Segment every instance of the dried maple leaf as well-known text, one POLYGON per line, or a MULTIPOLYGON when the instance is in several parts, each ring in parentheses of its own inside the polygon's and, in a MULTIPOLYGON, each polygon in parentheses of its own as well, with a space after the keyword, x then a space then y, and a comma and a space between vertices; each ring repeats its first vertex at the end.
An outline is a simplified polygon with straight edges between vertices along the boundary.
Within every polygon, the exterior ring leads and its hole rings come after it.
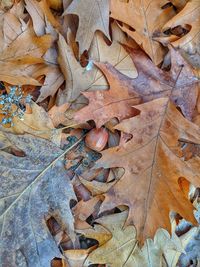
POLYGON ((91 44, 93 37, 94 33, 98 30, 102 31, 109 39, 109 1, 107 0, 74 0, 67 9, 64 13, 63 15, 70 14, 74 14, 78 16, 79 18, 79 25, 76 37, 77 42, 78 41, 81 55, 85 50, 88 50, 91 44))
POLYGON ((4 151, 0 151, 1 173, 0 204, 1 208, 0 215, 0 230, 1 234, 0 241, 0 264, 2 267, 15 266, 25 266, 46 267, 50 266, 50 261, 55 257, 62 257, 54 239, 50 233, 46 223, 47 219, 52 216, 58 221, 62 228, 73 238, 74 232, 74 222, 69 203, 71 199, 76 199, 72 186, 61 161, 53 162, 64 152, 49 141, 28 135, 18 136, 11 134, 5 134, 11 144, 20 149, 27 155, 24 157, 17 157, 4 151), (51 168, 46 169, 50 164, 51 168))
POLYGON ((182 154, 181 146, 178 140, 184 140, 199 144, 200 142, 200 132, 199 127, 185 119, 167 98, 161 98, 137 106, 141 113, 135 117, 125 120, 121 123, 116 128, 126 133, 132 134, 133 138, 128 142, 117 147, 111 148, 102 152, 103 156, 97 163, 96 167, 102 167, 106 168, 115 167, 123 167, 125 170, 125 174, 105 195, 105 199, 102 205, 101 211, 114 208, 119 205, 126 205, 130 208, 127 223, 134 223, 137 230, 138 238, 141 242, 155 234, 157 228, 162 227, 170 231, 169 211, 174 211, 178 213, 187 220, 195 223, 193 212, 193 207, 185 195, 181 190, 179 184, 179 178, 184 177, 197 188, 200 184, 198 167, 200 163, 200 159, 197 158, 185 161, 181 158, 182 154))
POLYGON ((140 0, 131 0, 127 1, 115 0, 111 0, 110 5, 111 17, 120 21, 124 23, 121 27, 121 29, 134 39, 145 51, 151 58, 156 65, 160 63, 163 60, 164 50, 160 43, 153 40, 155 32, 161 30, 163 25, 175 14, 172 7, 170 7, 163 9, 162 7, 166 4, 166 0, 153 0, 155 1, 147 0, 142 1, 140 0))
MULTIPOLYGON (((172 29, 180 25, 184 27, 186 25, 191 27, 188 33, 187 33, 183 36, 175 38, 179 40, 172 41, 173 46, 181 48, 187 52, 193 54, 197 52, 198 54, 199 52, 200 38, 200 7, 200 1, 198 0, 193 0, 188 2, 182 10, 175 16, 168 21, 163 27, 163 31, 165 31, 169 29, 172 29)), ((170 42, 170 35, 168 38, 166 37, 170 42)))
POLYGON ((89 99, 89 105, 77 112, 75 116, 75 120, 80 123, 84 121, 90 120, 94 120, 98 128, 102 127, 101 126, 112 118, 117 117, 120 121, 126 118, 131 117, 136 114, 136 112, 132 105, 139 103, 140 99, 139 95, 133 91, 132 86, 127 82, 126 77, 114 69, 111 68, 112 66, 108 64, 99 63, 95 63, 98 67, 105 75, 110 85, 110 89, 109 90, 89 92, 83 92, 83 95, 89 99), (132 92, 132 95, 129 93, 132 92))

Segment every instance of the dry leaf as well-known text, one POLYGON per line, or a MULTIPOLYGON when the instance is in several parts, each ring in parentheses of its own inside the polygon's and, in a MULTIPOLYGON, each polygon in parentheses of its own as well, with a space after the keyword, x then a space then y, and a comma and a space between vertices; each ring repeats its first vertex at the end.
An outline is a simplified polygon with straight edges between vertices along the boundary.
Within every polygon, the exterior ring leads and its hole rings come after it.
POLYGON ((85 260, 88 255, 95 247, 96 246, 94 246, 87 249, 80 249, 68 250, 64 251, 64 255, 66 258, 69 265, 68 264, 63 266, 64 267, 82 267, 85 260))
POLYGON ((181 190, 179 184, 179 178, 184 177, 195 186, 199 187, 199 176, 198 167, 200 163, 198 157, 193 160, 185 161, 181 158, 182 150, 178 140, 186 140, 193 143, 200 144, 200 131, 198 127, 184 118, 167 98, 162 98, 143 104, 137 106, 141 113, 135 117, 125 120, 115 128, 126 133, 132 134, 133 138, 129 141, 121 146, 111 148, 102 152, 103 156, 97 163, 96 168, 102 167, 106 168, 113 167, 123 167, 125 170, 125 174, 105 195, 106 197, 101 207, 101 211, 111 209, 119 205, 127 205, 130 209, 127 224, 133 222, 137 230, 138 238, 142 243, 147 238, 152 238, 159 226, 170 231, 169 211, 174 211, 178 213, 187 220, 195 223, 193 212, 193 207, 185 195, 181 190))
POLYGON ((111 239, 112 237, 112 235, 110 231, 104 227, 98 224, 94 224, 93 228, 80 230, 77 231, 85 236, 85 237, 97 240, 98 241, 98 245, 101 246, 111 239))
MULTIPOLYGON (((107 45, 101 33, 97 32, 94 37, 89 54, 90 60, 98 62, 108 62, 111 64, 119 71, 123 74, 126 75, 131 78, 136 78, 137 76, 137 72, 133 64, 133 62, 129 54, 125 49, 119 42, 124 43, 126 43, 124 36, 118 36, 118 42, 114 40, 113 41, 111 45, 107 45)), ((92 83, 89 87, 89 91, 94 90, 107 89, 108 85, 106 80, 101 71, 93 64, 92 63, 92 68, 96 71, 94 75, 94 79, 92 83)), ((113 26, 113 35, 119 35, 117 32, 116 26, 117 25, 113 26)))
POLYGON ((108 183, 104 183, 93 180, 94 181, 88 181, 79 176, 79 179, 82 184, 91 192, 92 196, 97 196, 107 192, 116 182, 117 181, 115 181, 108 183))
POLYGON ((166 4, 166 0, 155 0, 153 1, 149 0, 145 0, 141 2, 140 0, 131 0, 127 1, 115 0, 111 0, 110 5, 111 17, 115 19, 124 23, 121 27, 121 29, 134 39, 145 51, 149 55, 153 62, 157 65, 163 60, 164 50, 160 43, 153 39, 156 32, 162 29, 163 25, 175 14, 172 7, 170 7, 163 9, 162 7, 166 4))
POLYGON ((58 104, 60 105, 63 104, 67 102, 71 102, 73 101, 80 95, 81 91, 83 91, 88 87, 92 80, 92 77, 90 73, 85 71, 77 61, 73 54, 72 50, 66 42, 64 38, 60 33, 59 35, 58 48, 59 52, 59 56, 58 61, 66 81, 65 90, 61 93, 59 98, 60 98, 62 102, 58 104))
POLYGON ((108 264, 114 267, 119 267, 124 266, 128 258, 135 248, 136 244, 135 234, 135 230, 133 226, 130 226, 123 228, 124 223, 127 217, 127 211, 125 211, 120 213, 106 216, 105 216, 95 221, 104 227, 111 232, 112 238, 108 241, 92 252, 89 255, 85 262, 84 266, 87 266, 91 264, 108 264))
POLYGON ((76 38, 79 44, 80 54, 82 54, 85 50, 89 50, 93 37, 94 33, 98 30, 102 32, 109 38, 109 1, 107 0, 74 0, 69 6, 66 10, 63 15, 72 14, 76 14, 79 18, 79 25, 77 33, 76 38), (87 16, 84 15, 87 14, 87 16))
POLYGON ((175 264, 175 258, 174 261, 174 265, 167 265, 166 259, 165 257, 166 253, 170 253, 170 251, 172 256, 174 252, 175 253, 180 254, 183 252, 181 241, 175 234, 171 238, 167 231, 163 229, 159 229, 156 233, 154 240, 150 239, 147 239, 144 245, 140 250, 138 246, 137 248, 127 261, 125 267, 134 266, 140 267, 141 266, 147 266, 166 267, 170 266, 171 267, 175 267, 177 262, 177 260, 175 264))
POLYGON ((82 200, 78 202, 74 208, 73 209, 73 213, 75 221, 75 229, 77 230, 90 228, 91 226, 87 223, 87 219, 95 210, 96 205, 97 205, 101 198, 98 196, 96 196, 87 201, 82 200))
POLYGON ((126 78, 126 76, 124 76, 116 70, 111 68, 111 65, 107 64, 99 63, 95 63, 98 67, 105 75, 110 85, 110 90, 90 92, 84 92, 83 95, 89 99, 89 105, 77 112, 75 116, 75 120, 80 123, 90 120, 94 120, 98 129, 105 123, 111 119, 115 117, 121 121, 123 119, 134 116, 136 112, 132 105, 139 103, 140 99, 139 95, 133 91, 133 89, 126 78))
MULTIPOLYGON (((16 84, 20 85, 25 84, 39 85, 40 83, 32 77, 34 77, 36 72, 38 77, 43 74, 43 67, 39 72, 38 64, 44 63, 44 60, 41 58, 47 50, 52 44, 52 38, 48 35, 44 35, 40 37, 35 36, 33 29, 26 24, 25 29, 23 24, 21 24, 21 31, 17 28, 15 36, 11 43, 7 44, 1 51, 0 56, 0 70, 0 80, 16 85, 16 84)), ((15 20, 7 20, 14 32, 15 27, 15 20)))
POLYGON ((68 103, 64 103, 63 105, 59 106, 54 105, 48 112, 49 115, 53 123, 54 127, 56 127, 60 124, 64 124, 65 123, 67 119, 65 115, 65 111, 69 108, 70 104, 68 103))
POLYGON ((71 199, 76 199, 73 189, 65 170, 62 161, 58 161, 49 169, 43 172, 55 159, 63 153, 58 147, 48 141, 30 135, 16 136, 12 134, 6 134, 6 136, 13 145, 24 151, 26 157, 18 157, 3 151, 0 152, 1 162, 1 178, 0 200, 1 212, 0 219, 1 237, 0 264, 2 267, 15 266, 25 266, 26 264, 37 267, 46 266, 50 266, 50 261, 55 257, 61 257, 61 254, 56 244, 47 227, 46 221, 49 216, 53 216, 60 224, 62 228, 72 237, 74 236, 73 219, 70 208, 69 203, 71 199))
POLYGON ((138 74, 137 78, 127 81, 142 98, 144 102, 157 98, 161 97, 170 96, 171 100, 179 107, 181 108, 182 112, 188 119, 192 119, 194 112, 197 100, 199 87, 199 81, 197 78, 197 73, 195 69, 183 58, 179 52, 172 47, 170 47, 171 61, 171 66, 170 71, 166 71, 162 70, 155 66, 149 58, 145 54, 142 50, 135 49, 131 49, 127 47, 127 49, 131 52, 130 54, 136 67, 138 74))
POLYGON ((13 122, 14 126, 13 127, 4 129, 4 131, 11 132, 17 134, 23 134, 28 133, 33 135, 39 137, 47 139, 51 141, 57 145, 60 146, 61 138, 61 132, 59 129, 55 129, 51 119, 46 111, 41 107, 36 104, 36 103, 32 102, 31 105, 32 113, 27 113, 25 112, 22 120, 21 120, 17 117, 13 117, 13 122))
MULTIPOLYGON (((193 0, 188 2, 182 10, 175 16, 168 21, 163 27, 163 31, 165 31, 169 29, 172 29, 180 25, 184 27, 186 25, 190 27, 191 27, 188 33, 187 33, 183 36, 176 38, 179 39, 172 42, 172 43, 174 47, 176 47, 181 48, 190 54, 200 53, 200 48, 199 50, 200 42, 200 30, 199 32, 200 26, 200 1, 198 0, 193 0)), ((169 41, 171 37, 169 35, 169 41)))

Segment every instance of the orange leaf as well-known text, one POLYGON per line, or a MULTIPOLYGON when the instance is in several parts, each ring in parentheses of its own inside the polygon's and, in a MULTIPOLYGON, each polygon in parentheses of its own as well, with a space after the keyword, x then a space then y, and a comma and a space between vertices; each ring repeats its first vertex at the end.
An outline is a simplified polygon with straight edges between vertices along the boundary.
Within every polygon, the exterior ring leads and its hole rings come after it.
POLYGON ((141 113, 138 116, 125 120, 116 127, 116 129, 132 134, 133 138, 123 145, 106 150, 102 152, 103 156, 97 163, 97 167, 102 167, 106 168, 115 167, 122 167, 126 170, 124 176, 105 194, 106 198, 100 211, 108 210, 120 205, 126 205, 130 208, 127 223, 133 223, 137 230, 138 238, 142 243, 146 238, 153 237, 158 227, 162 227, 170 231, 169 211, 174 211, 178 213, 187 220, 195 223, 193 212, 193 207, 179 186, 179 178, 183 177, 196 187, 200 187, 200 177, 198 167, 200 163, 200 159, 198 158, 185 161, 179 156, 181 153, 181 146, 178 140, 186 140, 189 142, 200 144, 200 129, 194 124, 185 119, 167 98, 160 98, 137 106, 141 113))

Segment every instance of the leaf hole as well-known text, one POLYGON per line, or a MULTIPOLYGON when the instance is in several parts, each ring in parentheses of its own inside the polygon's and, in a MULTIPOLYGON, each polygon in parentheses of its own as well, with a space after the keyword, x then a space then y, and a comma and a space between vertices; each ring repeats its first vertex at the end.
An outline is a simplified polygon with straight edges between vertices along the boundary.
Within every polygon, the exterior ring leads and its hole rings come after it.
POLYGON ((71 199, 69 203, 70 209, 71 209, 76 206, 77 202, 76 200, 72 199, 71 199))

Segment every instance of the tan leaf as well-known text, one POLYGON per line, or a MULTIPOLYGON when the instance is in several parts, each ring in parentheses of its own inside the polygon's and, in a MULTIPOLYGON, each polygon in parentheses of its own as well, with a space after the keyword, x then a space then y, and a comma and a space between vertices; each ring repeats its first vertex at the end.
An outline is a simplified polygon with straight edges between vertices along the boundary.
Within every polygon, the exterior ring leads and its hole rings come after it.
MULTIPOLYGON (((9 23, 11 28, 15 29, 16 26, 15 38, 12 42, 6 45, 0 54, 0 80, 7 82, 11 84, 19 84, 17 85, 28 84, 39 85, 39 82, 33 78, 34 74, 38 68, 38 64, 44 63, 44 60, 41 58, 47 50, 52 44, 52 40, 50 35, 44 35, 40 37, 35 36, 33 29, 30 27, 24 27, 26 28, 21 27, 21 31, 19 31, 19 25, 15 23, 17 20, 8 20, 7 18, 7 23, 9 23)), ((9 17, 13 17, 13 15, 9 15, 9 17)), ((42 75, 42 73, 38 73, 38 75, 42 75)))
POLYGON ((88 181, 79 176, 79 179, 82 184, 91 192, 92 196, 97 196, 101 194, 105 193, 117 182, 115 181, 108 183, 104 183, 93 180, 94 181, 88 181))
POLYGON ((87 249, 83 249, 65 250, 64 252, 64 256, 67 258, 68 264, 67 263, 63 263, 63 267, 82 267, 85 260, 88 255, 96 246, 93 246, 87 249))
POLYGON ((73 209, 73 213, 75 220, 75 229, 79 230, 82 229, 86 229, 92 227, 86 222, 87 218, 95 211, 96 204, 97 205, 101 198, 98 196, 96 196, 87 201, 82 201, 84 200, 79 201, 73 209))
POLYGON ((135 230, 133 226, 130 226, 123 228, 123 226, 127 217, 127 211, 125 211, 120 213, 106 216, 105 216, 95 221, 104 227, 111 232, 112 238, 108 241, 89 254, 89 255, 85 262, 85 266, 88 266, 90 264, 108 264, 114 267, 120 267, 124 266, 131 253, 134 251, 136 244, 135 234, 135 230))
POLYGON ((166 0, 153 0, 155 1, 147 0, 142 1, 138 0, 131 0, 127 1, 115 0, 111 0, 110 5, 111 17, 120 21, 124 23, 121 27, 121 29, 134 39, 145 51, 151 58, 156 65, 160 63, 163 59, 164 51, 163 47, 158 42, 153 40, 154 35, 156 31, 160 31, 165 23, 175 14, 172 7, 170 7, 163 9, 161 8, 166 4, 166 0))
POLYGON ((46 74, 45 80, 43 84, 40 89, 40 94, 37 100, 38 103, 41 102, 49 96, 54 96, 60 87, 63 83, 64 82, 64 78, 58 67, 56 66, 49 65, 48 67, 48 71, 46 74))
POLYGON ((166 29, 174 28, 180 25, 183 26, 188 24, 191 28, 188 33, 181 37, 177 40, 173 42, 172 43, 174 47, 178 47, 181 48, 187 52, 190 53, 194 54, 195 52, 199 53, 200 37, 200 15, 199 17, 200 11, 200 1, 198 0, 193 0, 188 2, 182 10, 175 16, 168 21, 163 27, 163 31, 168 30, 166 29))
POLYGON ((184 118, 167 98, 162 98, 137 106, 141 113, 135 117, 125 120, 116 127, 119 130, 133 135, 133 138, 128 142, 117 147, 111 148, 102 152, 103 156, 97 163, 96 168, 102 167, 106 168, 113 167, 123 167, 125 170, 125 174, 105 195, 106 197, 102 205, 101 211, 111 209, 120 205, 127 205, 130 209, 127 223, 134 223, 137 230, 138 238, 141 242, 155 234, 156 230, 160 227, 170 230, 169 212, 174 211, 178 213, 187 220, 195 223, 193 212, 193 207, 179 186, 179 178, 184 177, 195 186, 199 187, 199 176, 198 167, 200 163, 199 157, 185 162, 181 157, 182 151, 178 140, 186 140, 193 143, 200 144, 200 131, 198 127, 184 118))
POLYGON ((112 236, 111 232, 104 227, 98 224, 95 224, 93 228, 80 230, 77 231, 85 236, 85 237, 97 240, 98 241, 98 245, 101 246, 106 243, 106 242, 112 238, 112 236))
MULTIPOLYGON (((179 250, 173 250, 169 249, 164 251, 165 259, 168 265, 168 266, 173 267, 177 266, 177 263, 179 258, 181 254, 180 248, 179 250)), ((183 248, 184 251, 186 247, 187 246, 194 236, 194 234, 198 231, 196 227, 193 227, 187 232, 179 237, 181 243, 183 248)))
POLYGON ((66 120, 65 111, 69 108, 70 104, 66 103, 62 104, 64 105, 58 106, 54 105, 48 112, 49 115, 54 125, 54 127, 56 127, 60 124, 63 124, 66 120))
POLYGON ((94 33, 98 30, 102 31, 109 39, 109 1, 107 0, 74 0, 66 10, 63 15, 72 14, 76 14, 79 18, 79 25, 76 37, 77 42, 78 40, 80 50, 80 54, 81 54, 85 51, 83 50, 88 50, 91 44, 93 37, 94 33), (87 16, 84 15, 87 14, 87 16))
POLYGON ((25 112, 23 118, 23 120, 21 120, 17 117, 13 117, 13 122, 14 126, 10 128, 6 128, 5 131, 8 131, 17 134, 23 134, 28 133, 33 135, 36 136, 47 139, 53 142, 59 146, 60 146, 61 138, 61 132, 59 129, 55 129, 55 128, 47 112, 41 107, 36 104, 33 101, 31 105, 32 111, 31 115, 25 112))
POLYGON ((65 89, 61 95, 60 98, 62 102, 58 104, 61 104, 73 101, 79 96, 81 91, 83 91, 88 87, 92 80, 92 78, 89 72, 85 72, 85 69, 81 67, 81 65, 77 62, 71 49, 61 34, 59 34, 58 47, 59 54, 58 61, 66 81, 65 89))
MULTIPOLYGON (((89 54, 89 55, 93 61, 100 62, 108 62, 111 64, 119 71, 123 74, 126 75, 131 78, 136 78, 137 76, 137 72, 135 68, 132 60, 129 54, 119 42, 119 41, 124 42, 125 42, 125 38, 119 36, 118 38, 118 42, 114 40, 111 45, 107 45, 101 33, 97 32, 94 37, 89 54)), ((101 71, 94 65, 91 67, 95 68, 96 73, 95 71, 94 79, 92 83, 89 88, 90 90, 94 90, 107 89, 108 85, 105 77, 103 76, 101 71)), ((115 26, 114 25, 113 33, 117 34, 115 26)))
POLYGON ((81 92, 98 89, 104 89, 108 88, 107 82, 102 73, 92 62, 95 61, 107 61, 115 66, 117 70, 121 71, 123 74, 127 74, 131 77, 136 77, 137 73, 128 52, 120 44, 115 41, 109 47, 106 43, 101 34, 96 33, 92 44, 89 53, 91 60, 92 66, 90 70, 87 65, 86 69, 82 67, 76 59, 70 46, 69 46, 60 34, 58 43, 59 51, 59 56, 58 60, 62 71, 65 77, 66 82, 65 89, 59 98, 60 100, 60 104, 67 102, 72 102, 79 96, 81 92))

